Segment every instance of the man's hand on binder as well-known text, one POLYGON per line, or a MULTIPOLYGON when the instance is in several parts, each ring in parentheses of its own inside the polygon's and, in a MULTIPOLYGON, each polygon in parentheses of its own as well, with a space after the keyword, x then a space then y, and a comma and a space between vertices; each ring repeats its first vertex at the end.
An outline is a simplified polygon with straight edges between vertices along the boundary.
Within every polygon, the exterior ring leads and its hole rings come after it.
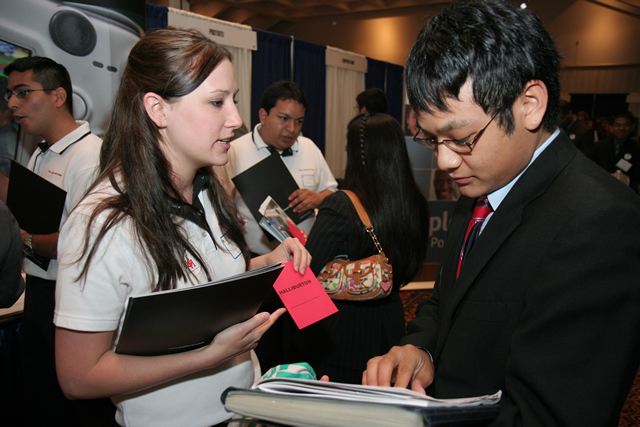
POLYGON ((406 345, 402 346, 395 346, 385 355, 373 358, 368 361, 366 370, 363 374, 362 381, 362 385, 387 386, 391 386, 405 388, 409 386, 413 390, 420 393, 425 394, 425 389, 432 383, 434 375, 434 365, 428 352, 411 345, 406 345))

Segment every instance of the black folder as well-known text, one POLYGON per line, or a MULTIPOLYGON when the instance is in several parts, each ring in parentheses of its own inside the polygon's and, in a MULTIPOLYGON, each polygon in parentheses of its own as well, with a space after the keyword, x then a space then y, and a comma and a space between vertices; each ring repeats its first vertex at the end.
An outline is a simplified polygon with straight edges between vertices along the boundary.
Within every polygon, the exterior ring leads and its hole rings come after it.
MULTIPOLYGON (((21 229, 34 234, 49 234, 59 231, 67 192, 58 187, 17 162, 12 160, 7 197, 7 205, 16 219, 21 229)), ((50 258, 36 256, 28 258, 41 268, 46 271, 49 264, 50 258)))
MULTIPOLYGON (((259 211, 260 206, 269 195, 275 200, 277 204, 283 207, 287 207, 290 203, 288 197, 295 191, 300 188, 279 155, 271 155, 234 177, 232 180, 252 213, 257 223, 260 223, 262 216, 259 211)), ((299 215, 291 210, 285 209, 287 214, 296 225, 305 219, 315 215, 314 210, 310 210, 301 215, 299 215)), ((267 234, 271 240, 271 235, 267 234)))
POLYGON ((151 356, 176 353, 200 348, 211 343, 216 334, 233 325, 247 320, 256 314, 268 291, 273 285, 283 268, 282 264, 279 263, 253 270, 218 281, 192 287, 159 292, 129 298, 123 325, 116 348, 116 353, 143 356, 151 356))

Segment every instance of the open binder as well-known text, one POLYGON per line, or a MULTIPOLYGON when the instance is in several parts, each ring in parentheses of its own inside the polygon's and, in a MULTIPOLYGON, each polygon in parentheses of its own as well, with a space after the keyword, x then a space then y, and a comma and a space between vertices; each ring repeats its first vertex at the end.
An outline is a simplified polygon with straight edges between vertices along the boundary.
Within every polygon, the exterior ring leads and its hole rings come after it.
POLYGON ((501 391, 492 395, 455 399, 437 399, 406 389, 345 384, 293 378, 269 378, 258 381, 251 389, 228 388, 220 397, 227 410, 246 417, 261 424, 285 426, 310 427, 331 426, 358 427, 369 427, 373 426, 386 427, 406 426, 411 427, 434 426, 454 426, 486 424, 497 417, 500 406, 501 391))

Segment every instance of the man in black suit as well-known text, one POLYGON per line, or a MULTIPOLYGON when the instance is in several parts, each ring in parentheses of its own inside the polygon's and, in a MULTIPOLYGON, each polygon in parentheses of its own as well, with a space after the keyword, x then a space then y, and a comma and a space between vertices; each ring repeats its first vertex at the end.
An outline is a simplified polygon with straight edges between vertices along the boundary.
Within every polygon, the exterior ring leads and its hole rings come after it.
POLYGON ((616 114, 612 118, 612 133, 610 137, 595 144, 594 148, 590 157, 599 165, 609 173, 615 174, 630 185, 634 191, 639 192, 640 188, 640 142, 631 137, 632 132, 635 125, 635 119, 632 113, 628 111, 624 111, 616 114))
POLYGON ((418 124, 425 136, 418 141, 434 149, 439 168, 447 171, 462 192, 450 224, 443 261, 439 268, 432 298, 422 301, 404 339, 387 354, 370 360, 363 376, 363 384, 408 387, 437 397, 448 398, 488 394, 502 390, 501 409, 493 425, 617 425, 620 411, 640 363, 640 197, 588 160, 558 128, 560 55, 537 15, 496 0, 455 2, 425 25, 412 50, 405 70, 410 105, 418 112, 418 124), (466 237, 474 205, 486 195, 494 212, 482 222, 483 215, 475 215, 482 231, 471 248, 466 237), (467 254, 460 257, 464 242, 467 254))
POLYGON ((568 101, 562 100, 560 102, 560 122, 559 127, 565 131, 571 141, 575 144, 578 149, 588 156, 593 149, 595 138, 595 132, 589 125, 578 119, 571 109, 571 105, 568 101))

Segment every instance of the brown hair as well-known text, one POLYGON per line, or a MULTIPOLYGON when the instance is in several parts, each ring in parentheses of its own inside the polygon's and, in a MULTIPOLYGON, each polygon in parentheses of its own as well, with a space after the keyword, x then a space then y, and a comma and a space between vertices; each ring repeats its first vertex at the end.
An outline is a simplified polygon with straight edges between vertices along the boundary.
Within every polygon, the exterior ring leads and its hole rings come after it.
MULTIPOLYGON (((179 225, 174 222, 172 206, 186 208, 186 204, 172 183, 170 165, 160 148, 161 136, 156 124, 148 117, 143 104, 143 96, 150 91, 169 101, 187 95, 198 87, 224 59, 232 59, 229 52, 197 31, 186 31, 169 27, 148 33, 131 50, 116 98, 111 119, 105 135, 100 157, 100 174, 91 188, 108 179, 119 194, 102 201, 93 211, 88 227, 83 253, 87 258, 79 277, 86 277, 92 259, 98 245, 109 230, 128 217, 133 223, 133 228, 140 245, 147 250, 148 265, 155 265, 159 276, 154 291, 176 288, 177 279, 186 279, 190 272, 184 261, 184 254, 189 253, 202 265, 209 279, 210 274, 197 251, 185 238, 179 225), (107 212, 107 217, 94 242, 90 244, 90 227, 102 212, 107 212)), ((203 168, 199 171, 209 176, 210 180, 205 187, 214 208, 223 233, 241 249, 248 269, 250 257, 234 204, 226 194, 211 168, 203 168)))

